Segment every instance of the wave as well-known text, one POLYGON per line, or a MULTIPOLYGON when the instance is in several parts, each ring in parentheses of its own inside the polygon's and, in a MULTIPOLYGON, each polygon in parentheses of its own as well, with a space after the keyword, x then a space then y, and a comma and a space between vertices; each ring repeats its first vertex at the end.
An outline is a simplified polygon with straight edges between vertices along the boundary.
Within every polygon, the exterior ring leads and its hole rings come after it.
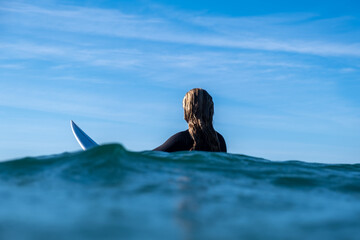
POLYGON ((0 163, 0 195, 2 207, 0 209, 0 239, 51 239, 205 239, 326 239, 330 240, 345 239, 353 240, 358 238, 360 231, 359 213, 360 181, 360 164, 325 164, 296 161, 276 162, 244 155, 222 153, 196 152, 183 152, 169 153, 148 151, 140 152, 130 152, 117 143, 97 147, 90 150, 39 157, 29 157, 0 163))
POLYGON ((238 178, 247 181, 259 181, 265 184, 290 188, 321 188, 339 191, 360 193, 360 164, 330 164, 310 163, 298 161, 289 161, 277 162, 249 156, 236 154, 201 152, 197 151, 169 153, 148 151, 140 152, 132 152, 125 149, 121 144, 107 144, 85 151, 38 157, 29 157, 0 163, 0 179, 9 183, 18 184, 30 184, 43 181, 60 181, 82 184, 107 185, 109 186, 121 184, 125 176, 148 176, 152 174, 181 175, 185 172, 190 172, 207 175, 211 178, 238 178))

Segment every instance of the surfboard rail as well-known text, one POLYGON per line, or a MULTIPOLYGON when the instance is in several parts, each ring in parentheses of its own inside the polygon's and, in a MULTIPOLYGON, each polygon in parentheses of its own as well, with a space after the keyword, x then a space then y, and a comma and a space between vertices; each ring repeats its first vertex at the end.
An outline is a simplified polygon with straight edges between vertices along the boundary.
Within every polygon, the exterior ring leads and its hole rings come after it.
POLYGON ((77 141, 83 150, 87 150, 94 147, 98 146, 98 144, 87 135, 76 123, 71 120, 70 119, 70 123, 72 131, 77 141))

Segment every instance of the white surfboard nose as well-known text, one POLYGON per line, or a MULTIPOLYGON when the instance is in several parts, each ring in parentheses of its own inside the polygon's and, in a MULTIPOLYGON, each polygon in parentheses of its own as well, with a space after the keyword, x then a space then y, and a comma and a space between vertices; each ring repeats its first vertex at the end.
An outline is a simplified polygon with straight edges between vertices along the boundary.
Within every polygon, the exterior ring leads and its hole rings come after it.
POLYGON ((86 150, 99 145, 94 141, 79 127, 71 120, 70 119, 70 123, 72 130, 73 134, 83 150, 86 150))

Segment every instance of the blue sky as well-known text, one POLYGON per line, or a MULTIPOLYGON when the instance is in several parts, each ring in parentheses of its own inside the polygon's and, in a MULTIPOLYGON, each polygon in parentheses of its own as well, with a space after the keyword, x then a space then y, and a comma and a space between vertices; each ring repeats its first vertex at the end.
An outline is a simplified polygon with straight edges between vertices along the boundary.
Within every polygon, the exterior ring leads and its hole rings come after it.
POLYGON ((213 97, 215 104, 215 127, 226 139, 229 152, 245 154, 275 160, 296 160, 335 163, 354 163, 360 160, 360 4, 356 1, 220 1, 0 1, 0 160, 80 150, 72 134, 69 123, 71 118, 99 143, 117 142, 134 151, 148 150, 158 146, 171 135, 188 127, 183 119, 182 98, 187 91, 195 87, 206 88, 213 97))

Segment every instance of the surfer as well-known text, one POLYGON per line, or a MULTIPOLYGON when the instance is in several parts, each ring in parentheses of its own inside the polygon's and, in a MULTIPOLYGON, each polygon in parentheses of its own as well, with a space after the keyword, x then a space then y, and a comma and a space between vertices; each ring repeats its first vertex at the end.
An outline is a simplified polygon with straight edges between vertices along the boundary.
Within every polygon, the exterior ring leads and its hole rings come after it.
POLYGON ((184 151, 194 151, 192 150, 200 151, 223 152, 227 152, 225 140, 222 135, 213 129, 213 123, 214 105, 212 98, 206 90, 199 88, 195 88, 187 92, 183 100, 184 118, 188 124, 189 128, 172 136, 164 143, 160 146, 154 149, 153 151, 163 151, 167 152, 184 151))

